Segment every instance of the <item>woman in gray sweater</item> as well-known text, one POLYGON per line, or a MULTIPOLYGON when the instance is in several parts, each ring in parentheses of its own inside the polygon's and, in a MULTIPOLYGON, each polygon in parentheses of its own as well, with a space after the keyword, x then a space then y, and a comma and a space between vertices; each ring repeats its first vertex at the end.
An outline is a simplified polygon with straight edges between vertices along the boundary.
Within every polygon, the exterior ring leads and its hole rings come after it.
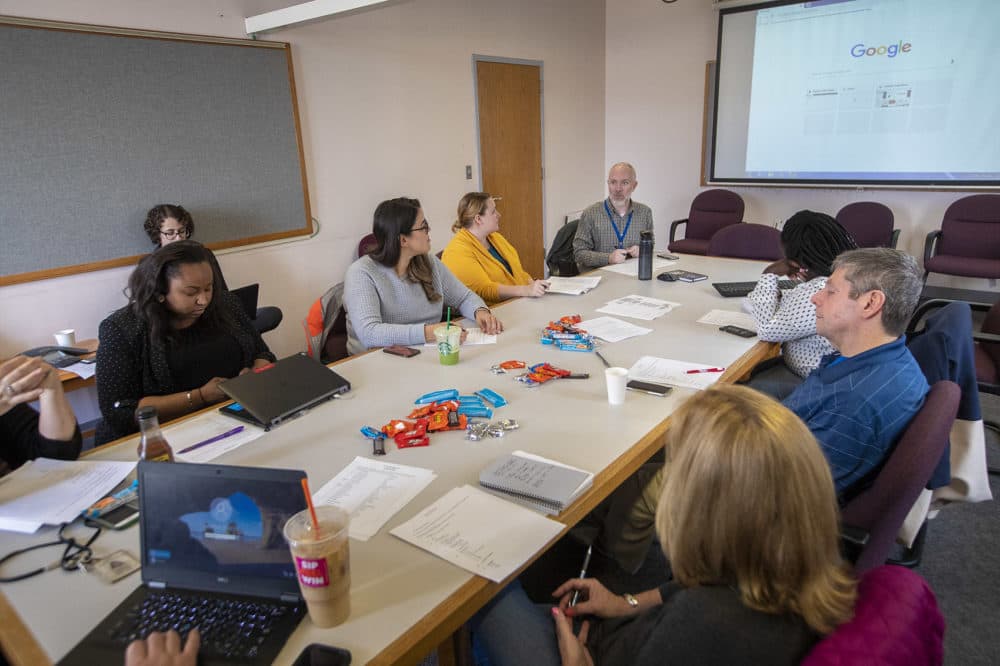
POLYGON ((494 334, 502 332, 503 326, 481 299, 457 279, 437 258, 430 255, 430 226, 417 199, 397 198, 380 203, 374 212, 373 230, 378 245, 371 253, 360 258, 347 269, 344 286, 344 303, 348 317, 348 351, 353 354, 372 348, 396 344, 419 345, 434 341, 433 329, 440 323, 443 306, 447 306, 467 319, 474 320, 483 333, 494 334))

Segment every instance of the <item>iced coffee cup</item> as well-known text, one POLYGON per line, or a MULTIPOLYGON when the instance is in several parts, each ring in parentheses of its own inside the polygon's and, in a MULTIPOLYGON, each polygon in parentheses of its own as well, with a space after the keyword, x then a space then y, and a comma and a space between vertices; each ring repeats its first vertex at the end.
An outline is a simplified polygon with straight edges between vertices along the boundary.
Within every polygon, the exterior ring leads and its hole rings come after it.
POLYGON ((435 337, 439 353, 439 360, 441 365, 454 365, 458 363, 459 359, 459 352, 462 330, 461 326, 451 325, 449 326, 442 326, 434 329, 435 337))
POLYGON ((332 627, 344 622, 350 614, 350 596, 349 515, 341 509, 331 506, 320 506, 315 509, 319 526, 318 531, 314 528, 309 510, 305 510, 291 517, 284 526, 284 535, 289 545, 294 562, 302 595, 307 604, 309 616, 317 627, 332 627))

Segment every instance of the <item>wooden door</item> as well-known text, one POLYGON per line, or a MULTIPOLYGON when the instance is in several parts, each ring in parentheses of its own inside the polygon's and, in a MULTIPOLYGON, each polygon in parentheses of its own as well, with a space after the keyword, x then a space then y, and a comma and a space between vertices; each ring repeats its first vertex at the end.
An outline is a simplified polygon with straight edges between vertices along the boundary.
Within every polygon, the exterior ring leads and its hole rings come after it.
POLYGON ((536 279, 544 277, 544 250, 541 147, 541 66, 485 61, 476 61, 481 166, 483 190, 504 198, 497 204, 501 215, 500 232, 518 251, 523 267, 536 279))

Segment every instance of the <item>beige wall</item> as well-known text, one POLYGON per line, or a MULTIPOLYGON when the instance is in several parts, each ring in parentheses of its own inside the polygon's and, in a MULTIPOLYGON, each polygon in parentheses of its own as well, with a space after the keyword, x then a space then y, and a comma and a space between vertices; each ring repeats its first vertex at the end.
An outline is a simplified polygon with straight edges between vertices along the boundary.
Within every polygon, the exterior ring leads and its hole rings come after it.
MULTIPOLYGON (((653 206, 658 246, 666 244, 670 221, 686 217, 692 199, 699 191, 705 62, 715 58, 718 16, 709 0, 680 0, 671 4, 642 0, 608 0, 606 35, 606 161, 629 160, 637 165, 639 186, 634 197, 653 206)), ((881 190, 770 188, 734 188, 746 201, 746 221, 773 224, 806 207, 832 214, 851 201, 872 200, 883 202, 893 210, 897 228, 902 230, 898 247, 922 259, 925 234, 939 227, 945 208, 966 193, 881 190)), ((927 283, 988 290, 987 281, 931 275, 927 283)))
MULTIPOLYGON (((282 326, 265 337, 277 355, 287 355, 305 347, 300 322, 309 304, 332 284, 341 280, 361 237, 370 231, 372 210, 380 200, 401 194, 420 197, 433 227, 432 240, 437 250, 446 244, 455 205, 462 193, 479 187, 472 54, 543 61, 544 187, 546 238, 552 240, 567 211, 578 209, 600 197, 604 166, 604 3, 599 0, 503 0, 404 0, 396 3, 261 36, 292 44, 313 215, 320 220, 321 232, 313 239, 220 254, 220 260, 230 286, 260 281, 262 303, 279 305, 286 315, 282 326), (472 181, 464 180, 466 163, 474 166, 472 181)), ((52 331, 74 326, 80 337, 96 337, 99 320, 124 303, 122 292, 129 270, 119 269, 0 288, 0 358, 35 345, 50 344, 52 331)), ((242 17, 293 4, 298 0, 91 0, 83 3, 72 0, 0 0, 0 14, 245 38, 242 17)), ((67 221, 67 241, 86 227, 86 219, 67 221)))

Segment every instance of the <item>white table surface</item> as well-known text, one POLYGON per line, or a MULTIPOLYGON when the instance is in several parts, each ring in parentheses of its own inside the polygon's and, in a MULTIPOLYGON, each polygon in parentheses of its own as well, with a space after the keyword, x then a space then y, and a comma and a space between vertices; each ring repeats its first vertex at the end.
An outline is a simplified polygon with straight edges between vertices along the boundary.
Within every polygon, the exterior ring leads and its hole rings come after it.
MULTIPOLYGON (((756 280, 764 263, 683 255, 671 269, 679 268, 707 274, 710 279, 696 283, 641 281, 605 271, 594 272, 603 278, 598 288, 583 296, 550 295, 537 299, 519 299, 494 310, 506 327, 497 344, 462 348, 458 366, 441 366, 432 347, 410 359, 374 352, 337 365, 335 369, 352 383, 352 399, 331 401, 212 462, 229 464, 305 469, 314 492, 357 455, 371 456, 371 443, 357 432, 362 425, 380 426, 392 418, 405 418, 419 394, 452 387, 465 394, 488 386, 508 399, 509 405, 495 411, 494 418, 515 418, 522 427, 503 438, 471 442, 460 432, 432 434, 430 447, 398 451, 390 439, 383 460, 434 469, 438 477, 368 542, 352 541, 352 611, 349 621, 333 629, 319 629, 307 618, 300 625, 274 663, 289 665, 306 645, 317 642, 348 648, 357 664, 367 663, 398 638, 420 640, 412 628, 475 576, 390 535, 388 530, 408 519, 456 485, 477 484, 480 469, 502 453, 521 449, 597 473, 601 472, 665 419, 693 391, 677 388, 665 399, 629 391, 624 405, 613 407, 607 403, 602 363, 592 353, 564 352, 539 344, 540 331, 548 321, 570 313, 592 318, 605 301, 635 293, 682 303, 669 314, 651 322, 629 320, 655 332, 599 348, 611 364, 628 367, 643 354, 725 367, 750 349, 756 343, 695 322, 711 309, 739 310, 741 299, 722 299, 710 284, 714 281, 756 280), (513 380, 516 373, 493 375, 490 366, 509 359, 549 363, 577 372, 590 372, 591 379, 555 381, 531 389, 513 380)), ((91 576, 56 570, 0 589, 52 661, 61 658, 141 582, 137 574, 109 587, 91 576)), ((98 555, 123 547, 138 555, 138 528, 105 532, 94 546, 98 555)), ((55 528, 44 528, 35 536, 0 532, 0 553, 54 538, 55 528)), ((91 459, 134 459, 135 438, 93 453, 91 459)), ((31 561, 47 562, 59 555, 55 547, 31 556, 22 556, 3 573, 28 570, 31 561)), ((423 654, 406 654, 406 661, 418 660, 423 654)))

